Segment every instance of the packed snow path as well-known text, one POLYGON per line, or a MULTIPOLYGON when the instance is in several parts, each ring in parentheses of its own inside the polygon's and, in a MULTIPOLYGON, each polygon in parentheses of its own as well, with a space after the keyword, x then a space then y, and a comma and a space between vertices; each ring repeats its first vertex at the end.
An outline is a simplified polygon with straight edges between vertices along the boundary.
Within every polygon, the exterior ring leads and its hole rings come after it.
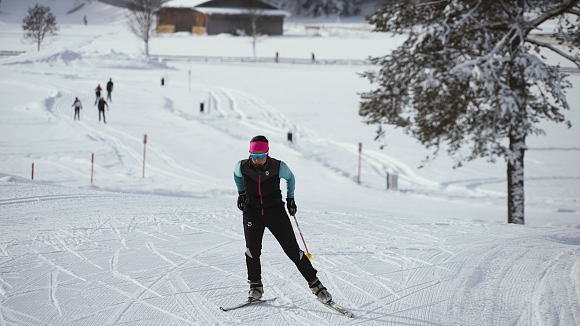
POLYGON ((540 228, 432 219, 412 220, 390 215, 363 215, 326 211, 301 211, 298 216, 320 277, 338 302, 351 309, 357 318, 351 320, 332 312, 315 301, 305 282, 270 234, 266 232, 263 253, 263 276, 266 297, 279 297, 274 303, 223 313, 218 307, 232 305, 244 299, 247 289, 244 260, 244 244, 241 214, 235 207, 235 198, 192 199, 111 193, 15 182, 14 178, 4 177, 0 187, 0 215, 11 217, 2 220, 0 248, 0 325, 230 325, 243 324, 266 325, 401 325, 507 325, 574 325, 580 323, 580 258, 578 230, 567 228, 540 228))

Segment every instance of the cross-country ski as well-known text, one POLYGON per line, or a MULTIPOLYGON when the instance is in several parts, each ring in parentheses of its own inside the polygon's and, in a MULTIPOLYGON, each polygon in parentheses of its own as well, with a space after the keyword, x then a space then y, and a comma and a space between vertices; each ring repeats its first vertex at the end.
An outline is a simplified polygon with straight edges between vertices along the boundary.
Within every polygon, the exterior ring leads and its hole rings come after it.
POLYGON ((248 307, 252 305, 255 305, 276 300, 276 298, 272 298, 268 299, 250 299, 238 305, 237 305, 230 307, 221 307, 219 308, 223 311, 229 311, 245 307, 248 307))
POLYGON ((333 301, 332 301, 325 303, 323 302, 321 303, 330 309, 337 311, 338 313, 342 314, 347 317, 352 318, 354 317, 354 314, 350 312, 344 308, 340 306, 333 301))

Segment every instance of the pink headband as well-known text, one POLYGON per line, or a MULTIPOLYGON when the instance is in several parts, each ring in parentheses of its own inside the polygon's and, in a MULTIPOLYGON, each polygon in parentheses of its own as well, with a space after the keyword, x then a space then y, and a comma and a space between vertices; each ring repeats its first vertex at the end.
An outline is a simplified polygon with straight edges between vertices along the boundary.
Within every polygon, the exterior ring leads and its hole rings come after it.
POLYGON ((269 148, 269 147, 268 143, 260 141, 256 141, 251 143, 250 144, 250 148, 249 152, 253 152, 257 151, 268 152, 269 148))

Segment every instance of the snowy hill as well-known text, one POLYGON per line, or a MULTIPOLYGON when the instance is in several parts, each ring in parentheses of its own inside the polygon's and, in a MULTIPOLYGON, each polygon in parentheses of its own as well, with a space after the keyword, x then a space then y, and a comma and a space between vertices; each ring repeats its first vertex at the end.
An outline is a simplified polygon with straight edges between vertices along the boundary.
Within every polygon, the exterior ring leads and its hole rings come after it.
MULTIPOLYGON (((375 127, 362 124, 357 114, 359 94, 371 87, 356 74, 373 67, 341 65, 311 65, 157 61, 141 55, 141 44, 125 27, 123 10, 92 0, 68 15, 82 1, 43 1, 54 9, 61 27, 60 36, 36 53, 34 45, 21 44, 20 16, 25 15, 28 1, 3 1, 0 8, 0 50, 28 51, 18 57, 0 58, 0 240, 0 325, 40 324, 103 325, 243 325, 435 324, 478 325, 575 325, 580 319, 580 250, 579 129, 545 124, 546 136, 530 138, 526 162, 526 226, 506 225, 505 164, 476 161, 454 171, 450 160, 443 156, 421 169, 416 169, 428 152, 398 130, 388 129, 385 141, 374 143, 375 127), (235 206, 237 193, 232 176, 235 162, 247 156, 249 138, 262 133, 270 139, 272 156, 285 161, 296 176, 297 217, 319 275, 339 303, 351 309, 357 318, 349 320, 318 304, 271 234, 266 232, 262 259, 266 297, 279 297, 273 303, 225 313, 218 309, 242 301, 247 290, 241 215, 235 206), (98 119, 94 90, 99 83, 103 88, 111 77, 115 85, 105 124, 98 119), (386 172, 399 174, 399 191, 385 191, 386 172), (73 121, 72 104, 76 96, 84 103, 80 121, 73 121), (357 184, 359 141, 363 143, 361 185, 357 184), (145 179, 143 173, 143 136, 147 134, 145 179), (95 157, 94 182, 90 183, 92 153, 95 157), (89 16, 89 26, 81 25, 83 15, 89 16), (35 166, 34 181, 30 180, 32 162, 35 166), (290 130, 295 142, 286 141, 290 130)), ((363 59, 368 55, 381 55, 395 47, 402 39, 357 29, 327 26, 315 31, 300 23, 287 24, 284 37, 264 37, 258 45, 258 55, 308 58, 313 51, 322 59, 363 59)), ((247 56, 251 51, 249 40, 222 35, 213 37, 178 34, 154 38, 151 53, 221 56, 247 56)), ((566 115, 576 124, 580 117, 578 92, 569 91, 573 110, 566 115)), ((580 86, 580 74, 569 79, 580 86)))

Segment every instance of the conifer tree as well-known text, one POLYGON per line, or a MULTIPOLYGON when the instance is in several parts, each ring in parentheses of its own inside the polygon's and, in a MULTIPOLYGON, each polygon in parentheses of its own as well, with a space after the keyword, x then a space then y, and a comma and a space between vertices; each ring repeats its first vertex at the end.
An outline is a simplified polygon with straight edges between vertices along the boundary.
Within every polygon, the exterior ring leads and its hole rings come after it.
POLYGON ((580 0, 392 0, 368 18, 378 32, 408 34, 406 41, 389 55, 372 59, 380 68, 379 72, 369 71, 362 75, 378 85, 377 89, 361 94, 360 114, 368 124, 379 124, 377 139, 385 134, 380 125, 389 124, 400 128, 437 154, 442 145, 456 160, 456 167, 461 166, 461 162, 483 157, 493 161, 499 156, 507 161, 508 205, 508 223, 524 224, 524 156, 526 149, 526 136, 545 133, 537 125, 542 119, 571 125, 562 112, 571 108, 564 91, 572 85, 558 67, 547 64, 541 52, 550 51, 580 67, 580 0), (548 20, 557 20, 557 27, 553 37, 559 44, 548 43, 533 37, 532 33, 548 20))

